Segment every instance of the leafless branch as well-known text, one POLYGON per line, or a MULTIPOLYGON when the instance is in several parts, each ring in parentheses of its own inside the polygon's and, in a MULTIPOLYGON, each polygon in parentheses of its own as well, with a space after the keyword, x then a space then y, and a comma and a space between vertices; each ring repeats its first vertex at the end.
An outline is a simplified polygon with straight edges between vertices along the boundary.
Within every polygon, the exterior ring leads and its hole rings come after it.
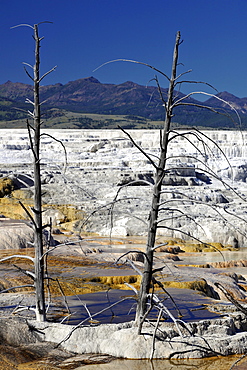
POLYGON ((29 67, 33 70, 34 70, 34 66, 26 62, 23 62, 21 63, 29 67))
POLYGON ((14 29, 15 28, 24 26, 29 27, 33 29, 35 28, 29 24, 20 24, 10 27, 10 29, 14 29))
POLYGON ((139 274, 137 275, 143 276, 143 274, 139 268, 138 270, 138 268, 134 263, 134 262, 127 258, 127 261, 128 263, 133 269, 135 271, 139 274))
POLYGON ((208 96, 213 97, 218 100, 229 106, 235 113, 237 115, 240 126, 241 126, 241 119, 238 112, 237 111, 232 104, 228 102, 214 94, 207 93, 202 91, 195 91, 197 92, 192 92, 184 96, 178 100, 173 104, 173 108, 182 104, 185 105, 190 105, 197 106, 201 108, 205 108, 211 110, 216 113, 220 113, 219 112, 211 107, 203 105, 190 103, 182 103, 185 99, 191 96, 196 94, 200 94, 208 96))
POLYGON ((41 257, 42 258, 43 258, 53 251, 54 250, 61 247, 66 246, 74 245, 75 244, 80 243, 83 241, 80 239, 78 240, 71 240, 67 242, 56 245, 53 247, 49 248, 49 250, 45 251, 41 257))
POLYGON ((153 358, 154 353, 155 349, 155 340, 158 327, 160 323, 160 320, 162 316, 162 311, 160 308, 159 312, 158 317, 156 321, 154 332, 153 331, 152 345, 150 357, 150 360, 154 359, 153 358))
MULTIPOLYGON (((184 235, 191 238, 192 239, 200 243, 204 243, 203 242, 201 239, 197 238, 190 233, 188 232, 183 231, 183 230, 172 227, 167 226, 163 225, 161 226, 159 226, 159 228, 163 228, 165 229, 179 232, 184 235)), ((224 262, 225 260, 225 258, 223 254, 218 248, 213 245, 209 243, 206 243, 206 244, 214 249, 218 252, 219 252, 223 259, 224 262)))
POLYGON ((162 243, 160 244, 155 246, 151 249, 154 251, 158 248, 168 245, 168 243, 162 243))
MULTIPOLYGON (((215 204, 206 203, 195 199, 194 201, 193 199, 193 203, 200 204, 206 207, 208 207, 216 213, 220 219, 221 219, 231 226, 232 229, 237 231, 237 232, 245 237, 246 237, 246 233, 241 230, 242 229, 236 226, 222 214, 222 211, 225 211, 227 214, 225 206, 224 208, 215 204)), ((173 202, 177 203, 182 202, 186 202, 186 198, 182 199, 171 199, 161 203, 163 204, 167 204, 173 202)), ((167 208, 160 208, 160 211, 165 210, 169 210, 175 212, 179 210, 169 207, 167 208)), ((247 221, 243 218, 239 217, 235 217, 239 219, 242 221, 246 222, 247 221)), ((188 201, 192 201, 193 198, 188 197, 187 195, 188 201)), ((230 215, 234 215, 235 216, 235 214, 229 212, 230 215)), ((158 220, 157 219, 157 224, 162 221, 158 220)), ((212 217, 213 219, 213 216, 209 216, 209 218, 212 217)), ((156 226, 159 227, 164 227, 162 226, 156 226)))
MULTIPOLYGON (((179 219, 183 218, 184 217, 189 220, 193 222, 197 226, 202 229, 205 234, 205 231, 201 224, 196 221, 190 214, 185 213, 181 210, 177 209, 176 210, 172 209, 172 211, 173 212, 177 212, 181 213, 180 215, 176 216, 172 215, 172 216, 161 219, 160 218, 157 222, 157 225, 165 221, 165 222, 170 220, 179 219)), ((171 210, 171 209, 167 208, 163 209, 163 208, 159 210, 161 211, 166 210, 171 210)))
MULTIPOLYGON (((91 314, 91 319, 100 315, 107 310, 108 310, 113 307, 127 300, 132 300, 136 298, 130 297, 126 297, 122 299, 116 302, 115 302, 109 306, 108 306, 100 311, 92 315, 91 314)), ((61 340, 56 346, 57 347, 61 345, 61 344, 69 339, 75 330, 76 330, 80 327, 86 322, 89 320, 89 317, 88 317, 82 321, 71 329, 70 333, 66 335, 66 337, 61 340)))
POLYGON ((191 146, 195 148, 199 154, 203 157, 205 157, 206 151, 207 149, 210 150, 212 149, 206 144, 208 143, 204 143, 196 133, 191 132, 177 133, 176 131, 171 130, 170 133, 174 133, 175 132, 175 135, 173 136, 168 138, 168 143, 170 143, 170 142, 178 137, 181 137, 186 139, 191 145, 191 146), (194 135, 202 145, 204 150, 204 152, 203 153, 199 147, 195 145, 195 144, 189 137, 189 135, 194 135))
POLYGON ((32 112, 28 110, 29 111, 27 111, 30 117, 33 118, 34 118, 34 116, 33 112, 32 112))
POLYGON ((183 323, 183 327, 185 326, 186 328, 186 325, 182 320, 178 319, 175 318, 167 308, 161 301, 157 295, 155 294, 153 294, 152 298, 156 307, 164 313, 168 315, 174 323, 177 329, 180 336, 183 337, 183 335, 178 325, 178 323, 182 322, 183 323))
MULTIPOLYGON (((212 85, 206 82, 202 81, 195 81, 189 80, 186 80, 182 81, 177 81, 175 84, 176 87, 179 84, 180 85, 184 83, 195 84, 202 84, 207 86, 211 88, 217 92, 218 94, 218 90, 212 85)), ((182 74, 178 77, 180 77, 184 74, 182 74)), ((190 72, 189 70, 188 72, 190 72)))
POLYGON ((166 102, 163 96, 163 93, 157 77, 155 77, 156 85, 157 83, 158 90, 160 97, 161 100, 163 104, 162 104, 167 112, 166 102))
MULTIPOLYGON (((61 140, 57 139, 53 136, 47 133, 43 133, 39 135, 41 136, 39 137, 45 136, 49 137, 60 144, 63 147, 65 156, 65 168, 67 167, 67 151, 65 146, 61 140)), ((64 170, 65 173, 65 169, 64 170)))
POLYGON ((3 262, 10 259, 17 258, 29 259, 30 261, 34 262, 34 258, 31 257, 27 255, 13 255, 5 257, 1 259, 0 258, 0 262, 3 262))
POLYGON ((32 215, 31 214, 25 206, 20 200, 19 203, 21 206, 25 211, 32 222, 35 228, 37 227, 37 226, 32 215))
POLYGON ((33 105, 34 105, 34 102, 27 98, 26 97, 25 103, 29 103, 33 105))
POLYGON ((33 281, 35 278, 35 274, 33 272, 26 270, 25 270, 22 268, 14 264, 12 265, 19 270, 21 272, 32 279, 33 281))
MULTIPOLYGON (((98 207, 88 215, 84 221, 82 222, 81 229, 83 228, 91 217, 100 210, 106 208, 110 207, 115 203, 125 201, 127 200, 140 199, 139 197, 125 197, 127 198, 116 199, 111 202, 109 202, 104 205, 98 207)), ((144 180, 139 180, 134 182, 138 183, 144 180)), ((123 186, 130 186, 130 184, 127 184, 123 186)))
POLYGON ((234 362, 231 366, 229 370, 233 370, 235 366, 245 358, 246 358, 247 354, 242 355, 239 359, 238 359, 235 361, 234 362))
POLYGON ((28 119, 27 120, 27 127, 28 131, 29 139, 30 144, 32 153, 35 159, 35 161, 37 161, 37 157, 35 152, 34 150, 34 146, 32 137, 31 133, 31 129, 34 130, 34 127, 30 125, 28 119))
POLYGON ((57 67, 58 66, 54 66, 53 68, 48 71, 43 75, 42 76, 38 81, 40 83, 46 76, 54 71, 57 67))
POLYGON ((24 285, 16 286, 5 289, 1 291, 0 290, 0 294, 3 293, 5 293, 11 290, 16 289, 20 289, 28 287, 33 287, 34 289, 34 285, 30 284, 28 284, 24 285))
POLYGON ((219 282, 215 282, 215 286, 221 290, 229 301, 234 304, 235 307, 246 315, 247 315, 247 309, 238 302, 229 291, 226 290, 224 286, 220 283, 219 282))
POLYGON ((65 306, 69 314, 71 314, 71 313, 67 300, 66 295, 65 295, 62 287, 60 283, 58 278, 56 278, 55 281, 57 282, 58 286, 63 298, 65 306))
POLYGON ((133 290, 136 295, 138 294, 138 292, 136 288, 130 284, 126 282, 123 283, 128 287, 133 290))
MULTIPOLYGON (((165 288, 163 284, 153 276, 152 275, 152 279, 153 283, 158 285, 171 300, 180 317, 182 317, 183 316, 180 310, 172 296, 165 288)), ((153 273, 157 272, 155 271, 157 270, 153 270, 153 273)))
POLYGON ((157 169, 157 165, 153 161, 149 155, 136 143, 129 133, 119 126, 118 127, 119 129, 127 135, 130 140, 134 145, 134 146, 138 148, 138 149, 150 162, 154 167, 155 168, 157 169))
MULTIPOLYGON (((176 81, 184 75, 192 72, 192 69, 188 70, 184 72, 183 72, 176 77, 175 80, 176 81)), ((175 83, 175 87, 176 85, 178 83, 175 83)))
MULTIPOLYGON (((142 254, 146 259, 146 254, 144 252, 135 250, 131 250, 127 252, 122 255, 117 259, 115 263, 117 263, 115 264, 119 263, 120 260, 129 254, 134 253, 138 253, 142 254)), ((140 275, 141 275, 140 271, 138 271, 140 275)))
POLYGON ((18 305, 12 313, 13 314, 14 314, 24 311, 32 311, 36 312, 36 309, 32 307, 28 306, 24 306, 20 305, 19 306, 18 305))
POLYGON ((111 63, 118 62, 128 62, 137 64, 146 66, 154 70, 162 75, 169 81, 171 80, 169 78, 165 73, 149 64, 133 60, 123 59, 116 59, 104 63, 100 65, 100 66, 93 70, 93 72, 94 72, 106 65, 111 63))
POLYGON ((25 72, 32 81, 34 81, 34 79, 28 71, 24 65, 24 68, 25 72))
POLYGON ((171 130, 170 133, 175 133, 175 135, 168 139, 170 143, 173 140, 178 137, 182 137, 190 143, 197 151, 200 154, 204 157, 206 153, 207 149, 211 154, 213 157, 213 150, 205 140, 201 138, 201 136, 203 137, 213 144, 214 147, 217 148, 227 162, 231 169, 231 165, 227 157, 223 151, 218 144, 214 141, 207 135, 195 128, 193 128, 193 131, 189 131, 181 133, 178 132, 174 130, 171 130), (204 149, 204 154, 198 147, 189 137, 190 135, 195 137, 201 145, 202 145, 204 149))

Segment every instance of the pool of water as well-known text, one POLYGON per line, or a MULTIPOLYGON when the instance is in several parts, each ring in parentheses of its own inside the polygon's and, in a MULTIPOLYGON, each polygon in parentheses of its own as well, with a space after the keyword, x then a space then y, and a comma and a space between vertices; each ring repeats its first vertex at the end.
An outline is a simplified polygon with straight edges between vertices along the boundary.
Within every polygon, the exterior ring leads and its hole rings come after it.
MULTIPOLYGON (((179 360, 153 360, 152 362, 148 360, 116 360, 106 364, 88 365, 82 367, 78 367, 77 370, 92 370, 96 369, 99 370, 229 370, 231 367, 240 356, 227 356, 229 357, 207 358, 201 359, 179 360)), ((247 369, 247 364, 246 360, 242 360, 239 364, 239 367, 235 366, 234 365, 233 370, 243 370, 247 369)))
MULTIPOLYGON (((232 261, 247 260, 247 248, 242 247, 238 250, 234 251, 224 251, 220 253, 216 251, 214 252, 187 253, 179 253, 178 256, 181 261, 174 261, 170 260, 169 262, 179 266, 180 265, 204 265, 216 262, 232 261)), ((144 248, 144 244, 135 244, 131 245, 127 244, 128 245, 123 245, 103 248, 106 252, 118 255, 122 253, 123 254, 130 250, 133 251, 144 248)), ((247 267, 237 266, 232 267, 228 267, 225 269, 219 269, 220 271, 224 271, 233 272, 240 275, 244 276, 247 281, 247 267)), ((158 265, 162 265, 163 261, 164 253, 157 253, 154 255, 158 258, 153 259, 158 265)), ((125 274, 135 274, 135 272, 131 269, 125 274)), ((119 270, 114 272, 114 274, 125 273, 119 270)))
MULTIPOLYGON (((130 291, 113 289, 115 290, 106 291, 80 295, 76 296, 71 296, 67 298, 71 312, 71 316, 66 322, 72 325, 76 325, 85 320, 85 324, 88 324, 90 317, 88 319, 89 312, 95 322, 104 323, 120 323, 134 320, 135 314, 136 302, 134 292, 130 291), (107 308, 111 305, 115 305, 111 308, 107 308)), ((177 305, 175 306, 171 298, 167 294, 159 297, 165 299, 163 303, 175 318, 181 318, 180 314, 182 315, 182 319, 187 322, 192 321, 196 321, 204 319, 212 319, 220 316, 219 315, 207 309, 207 305, 212 302, 210 298, 201 295, 195 291, 187 289, 168 288, 167 290, 177 305)), ((153 310, 149 316, 151 320, 157 318, 157 311, 153 310)), ((172 320, 168 317, 163 317, 167 322, 172 320)))
POLYGON ((182 254, 184 253, 179 254, 179 258, 183 261, 179 262, 176 262, 176 264, 186 263, 191 264, 203 264, 215 262, 231 261, 246 260, 247 260, 247 248, 242 248, 236 251, 225 251, 221 252, 222 254, 216 251, 217 252, 207 252, 195 253, 184 255, 182 254))
MULTIPOLYGON (((175 262, 176 264, 180 264, 184 263, 189 264, 204 264, 212 262, 218 262, 234 260, 247 260, 247 248, 243 247, 238 250, 234 251, 223 251, 220 253, 216 251, 214 252, 185 253, 181 253, 178 255, 182 262, 175 262)), ((118 245, 108 246, 104 246, 102 249, 107 253, 119 254, 128 252, 129 250, 133 251, 144 250, 145 244, 136 244, 124 244, 117 246, 118 245)), ((156 257, 160 257, 164 256, 164 253, 155 253, 156 257)))

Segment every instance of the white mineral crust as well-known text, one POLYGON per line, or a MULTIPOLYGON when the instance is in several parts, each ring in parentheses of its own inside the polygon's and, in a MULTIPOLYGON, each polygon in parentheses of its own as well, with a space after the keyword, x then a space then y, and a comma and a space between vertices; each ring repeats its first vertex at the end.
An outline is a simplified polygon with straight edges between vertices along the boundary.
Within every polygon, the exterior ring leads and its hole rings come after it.
MULTIPOLYGON (((42 181, 46 190, 45 201, 53 204, 62 202, 75 205, 88 215, 97 209, 88 219, 86 229, 106 235, 111 231, 117 235, 146 235, 151 198, 154 170, 150 162, 121 130, 44 130, 41 147, 42 181), (119 200, 111 208, 112 218, 109 214, 110 206, 115 199, 119 200), (136 185, 129 185, 134 180, 136 185)), ((174 169, 164 182, 166 191, 162 198, 170 208, 167 212, 166 226, 173 227, 175 231, 165 228, 158 229, 159 235, 184 237, 193 233, 199 238, 208 241, 228 242, 236 238, 241 245, 245 245, 246 219, 246 208, 244 199, 247 193, 247 133, 236 131, 219 131, 213 130, 204 132, 209 138, 207 142, 211 149, 207 153, 207 161, 205 166, 204 147, 195 135, 190 135, 188 140, 178 135, 170 144, 168 154, 168 167, 174 169), (176 218, 174 198, 181 198, 176 207, 184 207, 187 216, 176 218), (228 213, 236 212, 240 218, 236 219, 228 213), (227 183, 231 188, 222 186, 220 179, 227 183), (193 197, 194 201, 182 201, 186 197, 193 197), (220 212, 211 204, 220 205, 220 212), (242 199, 236 196, 236 192, 241 193, 242 199), (214 172, 215 178, 209 172, 209 168, 214 172), (194 223, 189 215, 198 220, 194 223), (202 202, 207 203, 206 207, 202 207, 202 202), (217 143, 213 146, 211 140, 217 143), (227 224, 226 219, 231 221, 227 224)), ((10 175, 17 179, 21 174, 32 178, 32 153, 26 129, 1 129, 0 134, 0 163, 2 176, 10 175)), ((159 154, 160 134, 158 130, 128 130, 129 133, 138 145, 156 161, 159 154)))

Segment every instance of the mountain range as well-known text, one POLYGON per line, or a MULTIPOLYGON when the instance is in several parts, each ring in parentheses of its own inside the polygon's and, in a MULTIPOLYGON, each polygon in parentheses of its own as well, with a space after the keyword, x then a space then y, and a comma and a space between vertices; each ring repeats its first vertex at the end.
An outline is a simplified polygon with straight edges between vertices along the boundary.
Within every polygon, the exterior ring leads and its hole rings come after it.
MULTIPOLYGON (((69 82, 63 85, 59 83, 53 85, 41 86, 40 90, 41 98, 44 103, 42 106, 46 123, 46 127, 52 127, 52 119, 55 117, 63 117, 68 116, 68 112, 75 114, 80 118, 80 128, 98 128, 94 123, 95 117, 89 121, 87 114, 114 116, 126 116, 131 122, 131 128, 135 128, 135 121, 143 122, 147 119, 149 123, 153 121, 160 121, 164 119, 164 108, 161 102, 158 90, 155 86, 142 86, 130 81, 120 84, 103 84, 93 77, 88 77, 69 82), (90 123, 89 127, 86 126, 90 123)), ((247 128, 247 98, 239 98, 227 92, 221 92, 203 102, 194 99, 190 97, 186 99, 186 103, 193 104, 188 106, 184 105, 176 108, 174 112, 173 122, 179 125, 193 126, 209 128, 225 128, 229 129, 238 127, 239 123, 239 116, 241 119, 241 128, 247 128), (221 114, 212 113, 209 109, 196 107, 202 105, 206 106, 221 113, 221 114), (231 106, 225 103, 226 100, 231 106)), ((0 86, 0 128, 4 125, 8 128, 8 122, 18 120, 24 122, 27 115, 26 113, 27 109, 32 109, 31 105, 25 103, 26 98, 32 100, 33 86, 22 83, 8 81, 0 86)), ((101 122, 100 128, 109 128, 106 119, 105 124, 101 122)), ((175 95, 179 98, 185 96, 178 91, 175 95)), ((168 89, 162 89, 165 98, 166 97, 168 89)), ((66 128, 71 128, 68 120, 66 128)), ((58 126, 58 119, 55 124, 58 126)), ((74 123, 77 118, 73 118, 74 123)))

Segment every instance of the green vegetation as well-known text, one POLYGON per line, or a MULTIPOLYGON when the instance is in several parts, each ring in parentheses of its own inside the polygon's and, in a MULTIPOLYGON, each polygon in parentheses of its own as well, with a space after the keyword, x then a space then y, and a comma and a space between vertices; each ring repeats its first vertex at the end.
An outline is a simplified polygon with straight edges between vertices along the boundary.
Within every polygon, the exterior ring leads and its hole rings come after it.
MULTIPOLYGON (((120 126, 125 129, 161 129, 163 121, 157 120, 153 120, 138 116, 132 115, 113 115, 105 114, 83 113, 73 112, 62 109, 53 108, 48 110, 44 115, 42 128, 55 129, 116 129, 120 126)), ((202 114, 200 118, 191 119, 191 114, 186 113, 186 114, 180 116, 179 114, 174 117, 180 123, 172 122, 172 127, 183 128, 190 126, 196 127, 202 129, 239 129, 232 121, 228 120, 228 124, 226 124, 226 118, 220 115, 216 116, 211 115, 211 112, 205 112, 205 118, 202 114)), ((4 103, 3 105, 0 100, 0 129, 10 128, 15 129, 26 128, 26 113, 12 108, 12 104, 8 103, 5 105, 7 109, 3 109, 4 103)), ((242 117, 242 129, 247 129, 247 117, 242 117)))
MULTIPOLYGON (((154 121, 141 117, 133 116, 115 115, 93 114, 80 113, 57 109, 51 109, 44 115, 42 128, 63 129, 115 129, 120 126, 126 129, 161 129, 162 121, 154 121)), ((0 129, 9 128, 26 128, 26 118, 24 118, 9 120, 6 116, 3 118, 0 110, 0 129)))
MULTIPOLYGON (((162 121, 156 120, 156 121, 142 117, 133 115, 113 115, 105 114, 83 113, 73 112, 55 108, 47 111, 44 115, 42 128, 55 129, 116 129, 120 126, 125 129, 162 129, 162 121)), ((21 112, 6 113, 0 110, 0 129, 7 129, 5 128, 15 129, 26 128, 26 114, 21 112), (16 114, 20 116, 20 118, 16 118, 16 114)), ((173 122, 171 126, 178 128, 182 128, 186 126, 186 124, 183 125, 173 122)), ((209 129, 213 127, 199 124, 198 121, 197 127, 199 126, 205 129, 209 129)))

